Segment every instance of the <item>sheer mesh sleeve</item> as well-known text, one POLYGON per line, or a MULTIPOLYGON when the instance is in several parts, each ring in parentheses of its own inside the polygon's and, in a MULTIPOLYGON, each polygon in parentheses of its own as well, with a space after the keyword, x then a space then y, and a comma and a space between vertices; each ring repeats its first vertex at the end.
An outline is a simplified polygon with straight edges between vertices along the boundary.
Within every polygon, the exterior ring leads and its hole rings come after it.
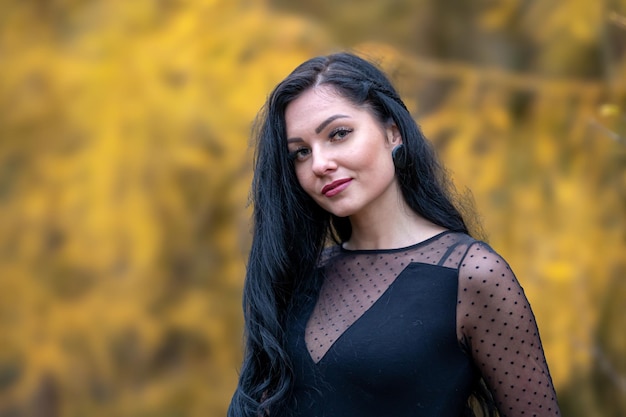
POLYGON ((465 343, 484 379, 492 393, 501 416, 511 417, 522 416, 560 416, 559 409, 534 316, 522 288, 507 263, 485 243, 475 243, 469 249, 459 267, 459 290, 457 312, 459 338, 465 343))

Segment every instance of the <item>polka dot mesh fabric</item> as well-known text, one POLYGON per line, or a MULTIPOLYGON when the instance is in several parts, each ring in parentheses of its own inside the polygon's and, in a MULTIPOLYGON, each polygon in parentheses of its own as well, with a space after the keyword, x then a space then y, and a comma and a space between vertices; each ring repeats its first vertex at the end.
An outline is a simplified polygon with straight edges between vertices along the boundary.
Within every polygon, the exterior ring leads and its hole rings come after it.
POLYGON ((501 415, 506 416, 532 416, 559 415, 555 394, 544 355, 535 319, 523 290, 508 264, 485 244, 475 243, 470 247, 459 268, 459 289, 457 311, 457 333, 460 339, 466 342, 473 358, 487 384, 492 392, 501 415))
POLYGON ((316 305, 308 322, 305 337, 306 344, 313 360, 318 363, 335 341, 371 307, 389 287, 403 270, 412 262, 418 262, 436 265, 445 257, 445 266, 456 267, 465 249, 459 246, 453 254, 448 253, 450 247, 456 246, 460 237, 453 234, 446 234, 424 247, 418 245, 399 250, 383 251, 348 251, 335 248, 332 253, 325 255, 329 259, 338 254, 342 255, 337 262, 327 262, 326 276, 316 305))
POLYGON ((456 333, 459 341, 472 358, 492 392, 502 416, 533 416, 558 415, 558 408, 534 317, 521 287, 506 262, 486 245, 462 234, 447 232, 410 247, 394 250, 350 251, 336 247, 326 252, 323 262, 325 278, 316 304, 306 326, 305 339, 307 349, 314 362, 319 362, 342 334, 373 306, 409 264, 420 263, 458 270, 457 323, 456 333))

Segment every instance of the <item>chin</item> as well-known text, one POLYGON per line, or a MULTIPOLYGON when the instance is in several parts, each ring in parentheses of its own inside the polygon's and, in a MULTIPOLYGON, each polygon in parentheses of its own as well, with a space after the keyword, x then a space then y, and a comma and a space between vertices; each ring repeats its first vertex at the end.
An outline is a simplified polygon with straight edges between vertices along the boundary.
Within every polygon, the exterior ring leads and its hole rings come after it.
POLYGON ((354 214, 355 210, 345 209, 324 209, 333 215, 342 218, 349 217, 354 214))
POLYGON ((337 217, 343 218, 344 217, 349 217, 357 213, 361 207, 358 205, 352 204, 348 201, 336 201, 332 202, 328 201, 316 201, 319 206, 324 210, 329 213, 337 217), (324 202, 326 204, 320 204, 324 202))

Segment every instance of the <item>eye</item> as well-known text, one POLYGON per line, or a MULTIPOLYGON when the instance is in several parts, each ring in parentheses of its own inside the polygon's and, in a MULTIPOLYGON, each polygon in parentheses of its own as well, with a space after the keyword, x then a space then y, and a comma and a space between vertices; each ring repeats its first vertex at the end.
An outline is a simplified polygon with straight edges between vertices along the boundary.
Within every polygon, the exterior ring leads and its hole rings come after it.
POLYGON ((300 147, 289 153, 289 156, 292 161, 302 161, 308 157, 310 153, 310 149, 306 147, 300 147))
POLYGON ((353 130, 353 129, 345 127, 340 127, 335 129, 334 129, 330 132, 329 137, 330 139, 337 140, 341 140, 346 138, 353 130))

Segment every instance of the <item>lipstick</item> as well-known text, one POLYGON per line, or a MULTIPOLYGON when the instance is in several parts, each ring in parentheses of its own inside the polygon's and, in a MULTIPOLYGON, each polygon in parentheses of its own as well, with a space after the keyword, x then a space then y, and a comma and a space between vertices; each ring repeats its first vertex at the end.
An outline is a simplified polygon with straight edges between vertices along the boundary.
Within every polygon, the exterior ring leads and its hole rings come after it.
POLYGON ((345 179, 340 179, 332 182, 324 186, 321 191, 324 196, 328 197, 332 197, 338 194, 349 186, 352 180, 351 178, 343 178, 345 179))

